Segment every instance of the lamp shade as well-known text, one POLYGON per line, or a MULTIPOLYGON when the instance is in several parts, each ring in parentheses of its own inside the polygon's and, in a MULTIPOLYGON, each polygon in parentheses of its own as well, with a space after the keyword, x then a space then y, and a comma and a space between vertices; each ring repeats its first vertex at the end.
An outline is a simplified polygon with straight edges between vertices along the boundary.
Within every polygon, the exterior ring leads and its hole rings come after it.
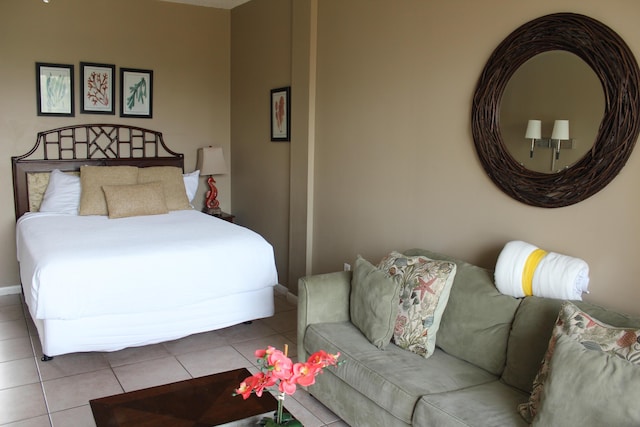
POLYGON ((552 133, 551 139, 558 140, 569 140, 569 120, 555 120, 552 133))
POLYGON ((541 120, 529 120, 527 126, 525 136, 526 139, 541 139, 541 120))
POLYGON ((196 168, 200 171, 200 175, 219 175, 228 173, 227 166, 224 157, 222 147, 215 147, 209 146, 209 147, 198 148, 197 159, 197 164, 196 168))

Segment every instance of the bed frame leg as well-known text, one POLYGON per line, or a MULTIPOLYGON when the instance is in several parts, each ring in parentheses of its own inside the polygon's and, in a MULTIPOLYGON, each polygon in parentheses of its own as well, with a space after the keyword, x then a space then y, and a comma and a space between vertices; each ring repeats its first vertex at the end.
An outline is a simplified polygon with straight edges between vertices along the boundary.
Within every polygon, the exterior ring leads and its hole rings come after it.
POLYGON ((54 357, 53 356, 49 356, 45 354, 44 353, 41 359, 41 361, 46 362, 53 360, 54 357))

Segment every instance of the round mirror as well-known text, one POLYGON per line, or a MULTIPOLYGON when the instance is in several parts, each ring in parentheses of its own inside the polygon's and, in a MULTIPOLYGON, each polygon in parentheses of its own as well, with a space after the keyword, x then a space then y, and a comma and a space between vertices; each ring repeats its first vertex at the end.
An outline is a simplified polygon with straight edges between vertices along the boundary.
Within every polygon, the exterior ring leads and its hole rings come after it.
POLYGON ((604 94, 599 80, 594 71, 576 55, 565 51, 550 51, 535 56, 519 67, 507 83, 500 107, 500 128, 506 148, 516 161, 529 170, 545 173, 556 173, 574 164, 590 150, 594 143, 604 111, 604 94), (560 149, 557 153, 557 142, 551 138, 555 120, 569 120, 569 139, 560 143, 560 149), (541 134, 534 138, 526 138, 526 132, 530 120, 539 120, 541 125, 541 134))
MULTIPOLYGON (((485 171, 496 185, 513 198, 529 205, 552 208, 566 206, 582 201, 604 188, 619 172, 627 161, 640 131, 638 112, 640 104, 640 73, 636 60, 628 47, 616 33, 602 23, 586 16, 569 13, 559 13, 545 16, 524 24, 505 39, 491 55, 480 77, 474 95, 472 109, 472 131, 477 153, 485 171), (604 101, 593 144, 586 154, 570 166, 551 173, 530 170, 514 158, 507 148, 501 128, 501 105, 506 88, 517 70, 533 57, 550 51, 565 51, 577 56, 592 69, 600 83, 604 101)), ((523 139, 526 124, 522 124, 520 134, 523 139)), ((559 157, 563 156, 569 149, 560 149, 559 157)))

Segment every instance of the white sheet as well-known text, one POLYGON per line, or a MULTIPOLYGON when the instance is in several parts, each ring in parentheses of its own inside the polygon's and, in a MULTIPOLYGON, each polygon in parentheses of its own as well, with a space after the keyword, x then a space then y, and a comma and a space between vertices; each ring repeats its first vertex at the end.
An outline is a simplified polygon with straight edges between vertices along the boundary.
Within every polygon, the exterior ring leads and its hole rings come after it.
POLYGON ((46 213, 28 213, 17 222, 17 252, 26 300, 33 317, 39 319, 78 319, 84 317, 117 314, 126 314, 169 310, 202 301, 273 286, 278 282, 272 246, 255 232, 220 219, 192 210, 182 210, 163 215, 144 216, 110 220, 105 216, 80 216, 46 213))
POLYGON ((38 331, 42 345, 42 353, 51 356, 69 353, 92 351, 114 351, 129 347, 146 345, 178 339, 191 334, 220 329, 247 321, 268 317, 274 314, 273 288, 263 288, 256 291, 240 293, 201 302, 180 308, 163 311, 119 315, 97 316, 71 320, 42 320, 36 319, 34 323, 38 331))

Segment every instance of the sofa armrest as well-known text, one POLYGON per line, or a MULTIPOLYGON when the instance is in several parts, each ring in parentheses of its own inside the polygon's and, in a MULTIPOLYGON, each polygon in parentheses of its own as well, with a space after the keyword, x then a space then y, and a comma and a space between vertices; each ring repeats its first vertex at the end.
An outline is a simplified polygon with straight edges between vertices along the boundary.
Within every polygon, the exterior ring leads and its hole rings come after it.
POLYGON ((298 313, 297 340, 298 352, 297 356, 299 361, 305 360, 308 356, 305 351, 303 342, 307 326, 316 323, 350 321, 350 311, 349 307, 351 284, 351 271, 345 271, 309 276, 300 278, 298 282, 298 313))

